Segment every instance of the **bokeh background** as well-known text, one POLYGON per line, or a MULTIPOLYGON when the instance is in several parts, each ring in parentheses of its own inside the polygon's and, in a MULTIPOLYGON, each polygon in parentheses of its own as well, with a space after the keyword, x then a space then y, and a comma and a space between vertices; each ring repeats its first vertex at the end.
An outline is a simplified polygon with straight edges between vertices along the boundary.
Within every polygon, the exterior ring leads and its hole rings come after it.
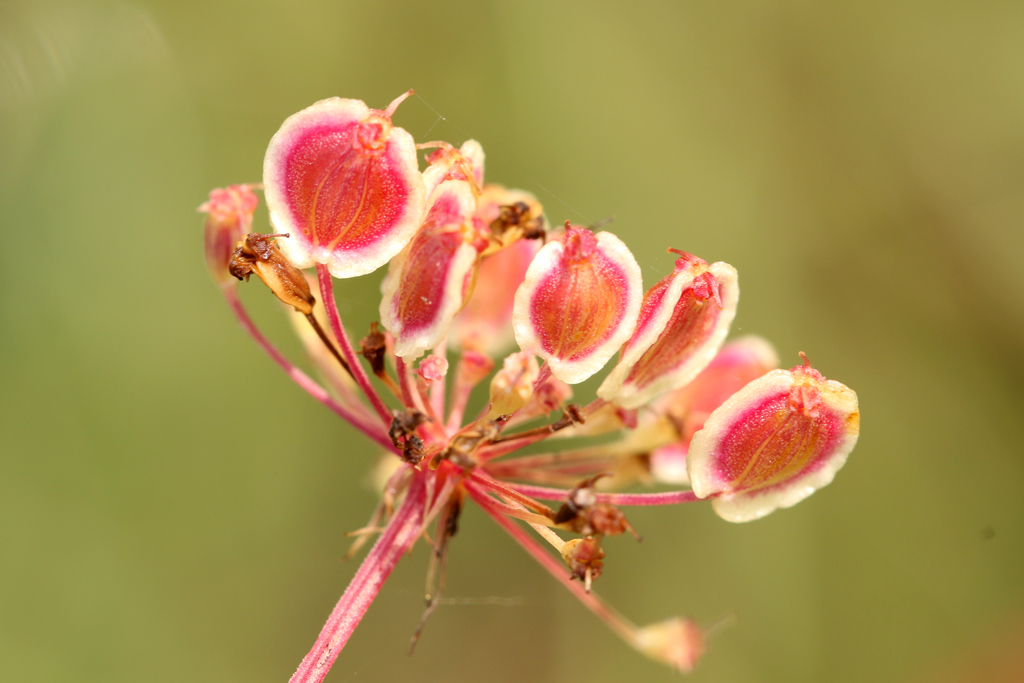
MULTIPOLYGON (((668 245, 737 266, 743 294, 734 331, 772 338, 788 366, 805 350, 820 370, 857 390, 864 414, 861 442, 834 484, 792 509, 744 526, 721 522, 706 505, 639 510, 630 517, 646 540, 613 539, 600 592, 639 624, 684 612, 707 624, 735 614, 736 624, 716 634, 693 682, 1024 681, 1024 267, 1024 3, 1007 1, 541 2, 6 0, 0 8, 0 681, 285 681, 306 652, 356 566, 342 562, 347 532, 365 524, 377 497, 364 483, 374 453, 362 438, 290 384, 241 333, 205 270, 198 205, 211 187, 260 179, 265 145, 286 116, 327 96, 353 97, 380 108, 410 86, 418 91, 395 118, 418 139, 480 140, 488 154, 488 178, 536 192, 554 221, 594 222, 610 216, 652 283, 671 267, 668 245)), ((670 681, 678 678, 623 645, 477 511, 470 509, 451 551, 447 603, 434 615, 413 658, 404 651, 421 613, 425 555, 422 546, 398 568, 331 673, 328 681, 670 681)), ((343 284, 341 307, 356 328, 374 317, 380 273, 343 284)), ((267 294, 251 285, 243 293, 269 335, 297 354, 287 323, 267 294)))

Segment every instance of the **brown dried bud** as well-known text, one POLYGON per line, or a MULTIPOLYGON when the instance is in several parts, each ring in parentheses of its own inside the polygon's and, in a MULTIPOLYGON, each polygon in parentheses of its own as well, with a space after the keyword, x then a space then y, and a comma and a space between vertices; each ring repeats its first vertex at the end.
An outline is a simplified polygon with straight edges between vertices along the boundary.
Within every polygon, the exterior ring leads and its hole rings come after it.
POLYGON ((254 274, 283 302, 294 307, 296 311, 308 315, 312 313, 312 308, 315 301, 308 284, 301 271, 290 263, 281 253, 273 239, 277 237, 288 237, 289 235, 268 235, 257 233, 250 233, 238 244, 231 257, 228 267, 230 274, 239 279, 248 281, 249 275, 254 274))
POLYGON ((370 326, 370 333, 360 341, 361 354, 369 363, 373 372, 376 376, 381 377, 385 371, 386 336, 379 331, 379 326, 377 322, 372 322, 370 326))
POLYGON ((423 424, 428 420, 427 416, 417 410, 407 410, 403 411, 395 411, 388 434, 395 448, 402 448, 402 458, 411 464, 416 464, 422 459, 424 442, 415 432, 423 424))
POLYGON ((499 216, 493 220, 489 226, 491 233, 499 238, 507 231, 513 228, 519 228, 522 232, 522 237, 526 239, 536 239, 545 237, 546 233, 544 217, 539 206, 533 207, 523 201, 519 201, 512 204, 499 206, 499 216))
POLYGON ((602 473, 581 482, 572 489, 567 500, 555 514, 553 522, 563 528, 585 535, 612 536, 621 534, 627 531, 639 538, 620 509, 613 505, 597 502, 597 494, 594 486, 598 480, 610 474, 602 473))
POLYGON ((561 553, 563 558, 571 572, 571 578, 584 581, 586 592, 590 591, 592 581, 597 579, 602 573, 605 554, 600 545, 599 539, 589 536, 584 538, 567 541, 563 547, 561 553))

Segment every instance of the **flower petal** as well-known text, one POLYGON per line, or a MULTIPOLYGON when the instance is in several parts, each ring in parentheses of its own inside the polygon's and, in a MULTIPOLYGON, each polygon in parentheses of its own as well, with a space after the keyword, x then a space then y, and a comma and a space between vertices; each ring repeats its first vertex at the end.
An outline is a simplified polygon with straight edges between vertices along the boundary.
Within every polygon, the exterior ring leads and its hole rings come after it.
POLYGON ((642 287, 640 268, 624 243, 611 233, 602 232, 595 235, 587 229, 567 225, 562 241, 551 241, 538 252, 515 296, 513 318, 516 340, 524 351, 537 354, 548 362, 554 375, 570 385, 581 382, 600 370, 631 333, 640 310, 642 287))
POLYGON ((426 221, 405 250, 391 262, 388 273, 382 285, 383 295, 380 310, 382 324, 395 336, 395 354, 404 358, 415 358, 440 343, 446 335, 451 321, 461 308, 471 291, 480 252, 486 245, 473 226, 472 217, 476 207, 476 200, 468 183, 464 181, 447 181, 438 188, 426 221))
POLYGON ((635 332, 623 347, 620 361, 598 390, 598 396, 627 408, 637 408, 659 394, 684 386, 696 377, 713 358, 724 340, 735 314, 739 295, 736 270, 722 261, 708 266, 706 261, 680 251, 681 256, 676 262, 675 271, 646 292, 635 332))
POLYGON ((690 443, 687 466, 694 493, 700 498, 713 497, 714 512, 728 521, 741 522, 760 518, 779 508, 790 507, 832 481, 856 443, 859 432, 859 415, 856 393, 838 382, 826 380, 806 363, 791 370, 775 370, 751 382, 716 409, 690 443))
POLYGON ((317 103, 289 117, 270 141, 264 164, 264 186, 270 218, 278 232, 291 234, 291 239, 281 240, 280 246, 286 257, 300 269, 319 263, 326 264, 332 275, 342 278, 366 274, 385 264, 406 245, 424 218, 425 192, 412 137, 404 130, 391 125, 390 115, 402 98, 397 99, 386 111, 372 110, 359 100, 332 98, 317 103))

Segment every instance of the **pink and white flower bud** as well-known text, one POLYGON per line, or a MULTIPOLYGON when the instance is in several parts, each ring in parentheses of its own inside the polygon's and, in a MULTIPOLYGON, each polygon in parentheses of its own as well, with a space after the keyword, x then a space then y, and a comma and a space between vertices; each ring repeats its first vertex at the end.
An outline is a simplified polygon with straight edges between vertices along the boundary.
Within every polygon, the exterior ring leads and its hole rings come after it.
POLYGON ((449 363, 447 359, 443 357, 434 355, 429 355, 420 364, 417 370, 417 374, 427 382, 433 382, 443 380, 447 374, 449 367, 449 363))
POLYGON ((486 241, 472 222, 476 201, 471 187, 464 181, 447 181, 438 187, 423 227, 418 231, 406 249, 391 261, 388 273, 382 285, 383 297, 380 307, 381 322, 395 337, 395 355, 414 360, 427 350, 436 347, 446 336, 452 320, 463 306, 473 287, 480 253, 486 246, 486 241))
POLYGON ((742 522, 760 518, 779 508, 790 507, 832 481, 856 443, 859 432, 859 413, 856 393, 843 385, 825 378, 806 363, 791 370, 776 370, 752 381, 717 408, 691 440, 687 465, 693 491, 700 498, 711 497, 714 511, 726 521, 742 522))
POLYGON ((370 273, 386 263, 407 244, 424 219, 425 193, 413 139, 404 129, 392 126, 391 115, 411 91, 397 98, 385 111, 369 109, 362 101, 337 98, 325 99, 289 117, 271 140, 264 162, 265 193, 271 221, 278 233, 291 233, 291 239, 281 241, 282 253, 299 268, 325 263, 333 276, 343 278, 370 273))
POLYGON ((736 270, 730 265, 720 262, 709 265, 703 260, 684 252, 675 252, 680 254, 673 272, 646 292, 635 331, 622 348, 620 361, 598 390, 599 397, 627 408, 635 408, 643 405, 658 395, 686 385, 703 370, 719 350, 735 315, 739 295, 736 270))
POLYGON ((216 281, 221 284, 234 282, 235 278, 229 273, 228 265, 237 244, 247 233, 251 232, 253 215, 258 204, 258 198, 252 190, 253 185, 243 184, 214 189, 210 193, 208 201, 202 204, 196 211, 208 213, 204 229, 205 250, 208 268, 216 281))
POLYGON ((515 296, 513 318, 515 337, 523 351, 541 356, 546 360, 555 376, 570 385, 582 382, 601 369, 632 332, 640 310, 642 287, 640 268, 625 244, 611 233, 601 232, 596 235, 588 229, 567 225, 565 234, 560 241, 550 242, 541 249, 533 260, 515 296))
POLYGON ((442 145, 427 157, 428 168, 422 173, 429 207, 434 191, 444 182, 448 180, 467 181, 477 194, 483 185, 483 178, 485 155, 480 143, 472 139, 465 142, 457 149, 446 143, 437 143, 442 145))
POLYGON ((666 664, 683 673, 687 673, 693 670, 704 651, 704 634, 692 619, 676 617, 638 629, 634 635, 634 646, 641 652, 652 659, 666 664))

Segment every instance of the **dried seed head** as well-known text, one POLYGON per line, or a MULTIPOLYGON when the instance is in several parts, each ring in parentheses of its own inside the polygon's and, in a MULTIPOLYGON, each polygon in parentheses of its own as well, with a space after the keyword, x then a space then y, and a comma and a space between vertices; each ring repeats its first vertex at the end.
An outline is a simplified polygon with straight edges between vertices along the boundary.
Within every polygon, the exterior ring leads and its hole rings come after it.
POLYGON ((315 301, 307 281, 302 272, 288 261, 277 247, 276 238, 289 235, 269 235, 257 233, 250 233, 238 244, 229 261, 229 273, 238 279, 248 281, 249 275, 254 274, 283 302, 294 307, 296 311, 308 315, 312 312, 312 307, 315 301))
POLYGON ((711 497, 715 512, 728 521, 741 522, 759 518, 779 508, 790 507, 832 481, 856 443, 859 432, 859 413, 856 394, 844 385, 825 379, 806 362, 790 370, 775 370, 751 382, 716 409, 690 443, 687 466, 693 490, 701 498, 711 497))
POLYGON ((589 536, 584 538, 572 539, 566 542, 561 551, 562 558, 570 569, 570 578, 583 581, 586 592, 590 592, 593 581, 600 577, 603 570, 603 560, 605 553, 601 547, 599 539, 595 537, 589 536))
POLYGON ((424 442, 416 433, 417 429, 428 420, 427 416, 417 410, 406 410, 402 411, 395 411, 388 434, 394 446, 403 450, 402 459, 411 464, 416 464, 422 459, 424 442))
POLYGON ((360 341, 360 353, 369 363, 374 374, 380 378, 385 372, 386 338, 384 334, 379 331, 378 323, 372 322, 370 326, 370 333, 360 341))
POLYGON ((406 245, 424 218, 425 191, 413 140, 407 132, 391 124, 391 114, 411 92, 401 95, 384 111, 369 109, 362 101, 336 98, 321 101, 289 117, 270 141, 264 164, 265 194, 272 224, 280 231, 292 233, 293 239, 282 246, 287 257, 300 268, 325 263, 333 276, 341 278, 367 274, 385 264, 406 245))

